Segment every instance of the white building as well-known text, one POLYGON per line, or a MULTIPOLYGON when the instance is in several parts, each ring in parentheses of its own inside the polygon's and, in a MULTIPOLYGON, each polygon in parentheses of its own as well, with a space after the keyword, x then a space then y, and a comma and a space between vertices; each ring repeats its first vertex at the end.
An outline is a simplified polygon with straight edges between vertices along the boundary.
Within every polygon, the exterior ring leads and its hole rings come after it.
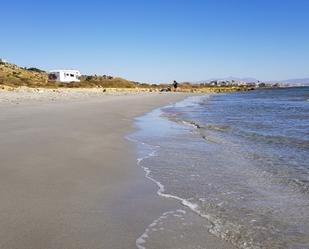
POLYGON ((49 80, 56 81, 64 82, 68 83, 73 82, 80 82, 81 73, 77 70, 53 70, 49 72, 49 80))
POLYGON ((0 62, 3 63, 7 63, 8 61, 6 59, 0 58, 0 62))

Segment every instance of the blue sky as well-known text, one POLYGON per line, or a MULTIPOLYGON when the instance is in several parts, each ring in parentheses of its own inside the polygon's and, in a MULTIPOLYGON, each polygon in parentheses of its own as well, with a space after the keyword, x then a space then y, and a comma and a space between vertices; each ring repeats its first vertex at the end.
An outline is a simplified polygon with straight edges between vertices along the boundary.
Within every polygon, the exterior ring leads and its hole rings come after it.
POLYGON ((309 1, 305 0, 142 0, 75 1, 61 0, 33 1, 0 0, 0 19, 1 23, 0 40, 0 56, 16 64, 24 66, 34 66, 49 70, 59 68, 75 68, 86 74, 109 74, 143 82, 167 82, 175 79, 181 81, 196 81, 216 77, 234 76, 239 77, 254 77, 261 80, 272 80, 309 77, 309 1))

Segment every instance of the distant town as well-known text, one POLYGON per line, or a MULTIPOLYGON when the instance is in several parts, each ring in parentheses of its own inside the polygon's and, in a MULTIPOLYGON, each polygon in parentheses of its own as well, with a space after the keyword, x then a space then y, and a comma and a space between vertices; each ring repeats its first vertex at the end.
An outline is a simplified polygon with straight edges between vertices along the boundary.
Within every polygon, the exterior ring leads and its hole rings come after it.
POLYGON ((202 86, 206 86, 204 87, 211 86, 216 86, 220 87, 229 86, 246 87, 251 88, 266 88, 287 87, 291 86, 291 84, 285 83, 270 83, 258 81, 254 82, 249 82, 233 80, 213 80, 203 83, 199 83, 201 87, 202 86))

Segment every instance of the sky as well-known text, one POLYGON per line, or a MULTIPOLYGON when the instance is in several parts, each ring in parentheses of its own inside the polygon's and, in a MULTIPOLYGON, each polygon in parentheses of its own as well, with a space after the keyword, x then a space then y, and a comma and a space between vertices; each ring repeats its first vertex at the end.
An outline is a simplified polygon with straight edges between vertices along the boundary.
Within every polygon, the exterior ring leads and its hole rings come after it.
POLYGON ((232 76, 237 77, 252 77, 262 80, 276 80, 309 77, 309 0, 303 0, 103 0, 99 1, 89 0, 52 0, 0 0, 0 57, 21 66, 42 68, 46 70, 59 69, 78 69, 84 74, 106 74, 142 82, 160 83, 174 80, 183 81, 195 81, 232 76))

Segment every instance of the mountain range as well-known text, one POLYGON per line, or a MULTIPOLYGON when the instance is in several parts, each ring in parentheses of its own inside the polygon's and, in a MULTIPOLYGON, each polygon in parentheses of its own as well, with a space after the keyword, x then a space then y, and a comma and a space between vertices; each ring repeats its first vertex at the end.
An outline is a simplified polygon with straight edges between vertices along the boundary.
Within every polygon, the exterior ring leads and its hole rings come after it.
POLYGON ((291 85, 309 85, 309 76, 308 78, 304 78, 292 79, 285 80, 273 81, 267 81, 267 83, 273 83, 280 82, 285 83, 291 85))
MULTIPOLYGON (((283 80, 274 80, 264 81, 262 82, 269 83, 283 83, 291 85, 309 85, 309 77, 307 78, 299 78, 283 80)), ((196 83, 200 83, 209 82, 215 80, 221 80, 230 81, 235 80, 233 81, 248 82, 258 82, 259 80, 255 78, 251 77, 237 77, 229 76, 231 77, 215 78, 211 78, 207 80, 201 81, 196 82, 196 83)))

